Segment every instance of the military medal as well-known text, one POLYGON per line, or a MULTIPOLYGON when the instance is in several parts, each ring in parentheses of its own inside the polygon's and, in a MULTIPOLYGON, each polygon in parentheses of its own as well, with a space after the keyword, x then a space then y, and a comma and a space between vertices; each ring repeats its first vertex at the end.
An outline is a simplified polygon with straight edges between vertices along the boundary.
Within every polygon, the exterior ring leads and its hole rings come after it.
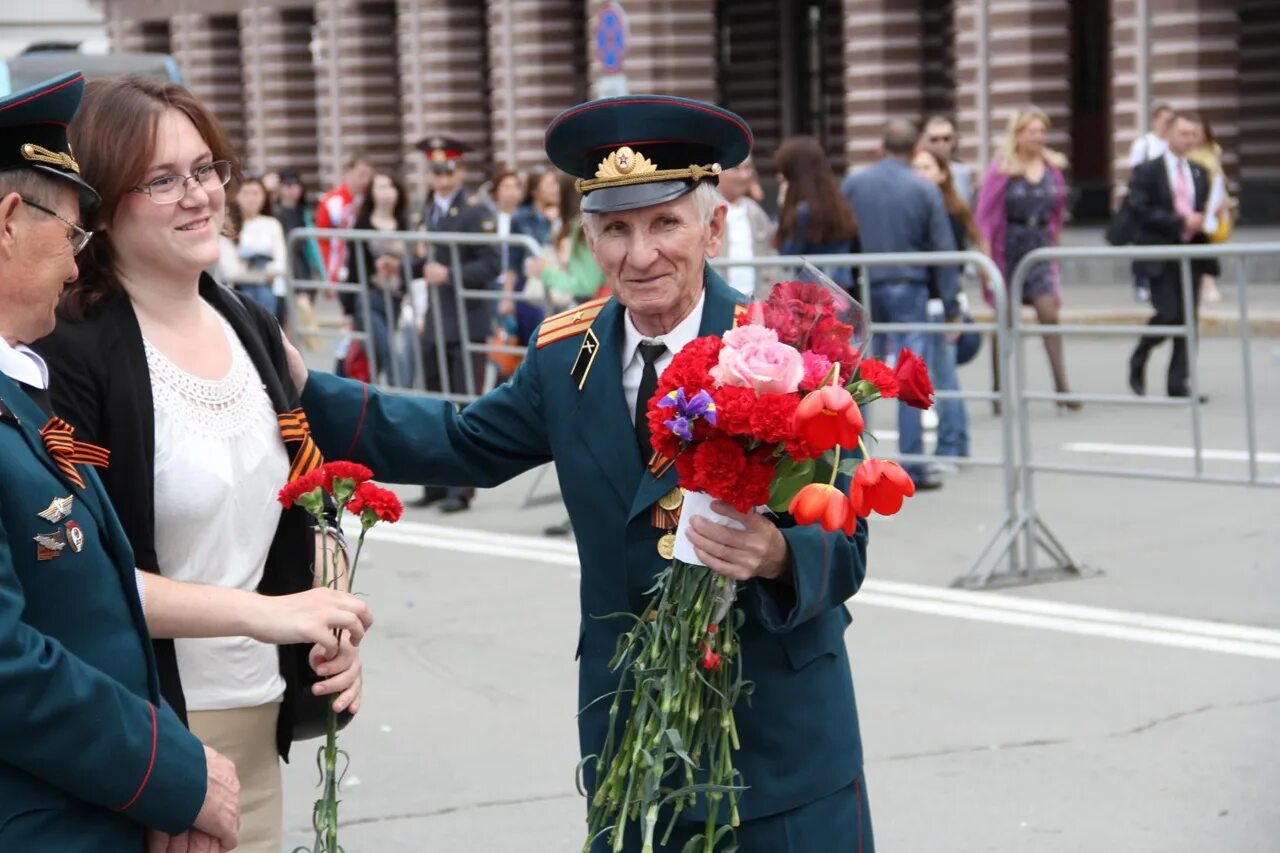
POLYGON ((675 549, 676 537, 674 533, 666 533, 657 541, 657 553, 665 560, 670 560, 674 557, 675 549))
POLYGON ((682 506, 684 498, 684 494, 682 488, 676 487, 658 500, 658 506, 669 512, 676 510, 682 506))
POLYGON ((74 501, 74 496, 69 496, 62 498, 54 498, 46 509, 38 514, 39 517, 51 523, 56 524, 60 522, 71 514, 72 508, 74 501))
POLYGON ((594 331, 588 328, 585 335, 571 370, 571 377, 576 380, 578 389, 582 390, 599 349, 600 345, 594 331))
POLYGON ((66 540, 72 551, 79 554, 83 549, 85 542, 85 536, 83 530, 77 522, 73 521, 68 521, 65 526, 66 540))
POLYGON ((60 556, 67 543, 66 536, 63 530, 59 529, 53 533, 45 534, 37 534, 34 538, 37 545, 37 560, 42 561, 49 560, 60 556))

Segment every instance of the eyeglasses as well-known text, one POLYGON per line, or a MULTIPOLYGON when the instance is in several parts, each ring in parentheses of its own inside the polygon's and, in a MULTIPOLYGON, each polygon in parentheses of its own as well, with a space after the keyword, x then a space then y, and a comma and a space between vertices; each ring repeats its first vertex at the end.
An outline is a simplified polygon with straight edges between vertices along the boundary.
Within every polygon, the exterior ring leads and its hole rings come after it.
POLYGON ((19 196, 25 204, 57 219, 70 228, 67 239, 71 246, 74 255, 79 254, 85 247, 95 232, 86 230, 79 225, 65 218, 56 212, 25 196, 19 196))
POLYGON ((194 179, 205 191, 211 192, 224 186, 229 182, 231 175, 231 164, 225 159, 198 166, 191 175, 185 176, 174 174, 160 176, 144 185, 132 188, 133 192, 147 194, 155 204, 173 204, 182 200, 187 193, 188 183, 194 179))

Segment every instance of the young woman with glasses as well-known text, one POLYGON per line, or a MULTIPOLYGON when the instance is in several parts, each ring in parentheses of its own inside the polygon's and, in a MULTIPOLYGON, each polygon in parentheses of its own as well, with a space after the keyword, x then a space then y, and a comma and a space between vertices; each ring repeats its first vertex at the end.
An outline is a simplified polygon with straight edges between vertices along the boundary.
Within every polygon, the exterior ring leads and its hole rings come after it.
POLYGON ((218 284, 203 271, 217 262, 227 206, 227 185, 237 178, 236 156, 210 110, 183 87, 149 78, 124 77, 90 82, 70 133, 85 176, 103 196, 95 223, 101 232, 78 260, 79 276, 64 293, 57 327, 38 347, 51 367, 54 409, 86 440, 111 450, 111 465, 101 474, 139 566, 144 611, 154 639, 163 695, 201 739, 235 762, 242 784, 241 851, 280 853, 283 843, 279 756, 285 754, 313 694, 345 711, 359 708, 362 674, 355 648, 370 620, 365 604, 343 591, 316 588, 312 569, 319 543, 304 511, 282 509, 276 498, 299 448, 282 440, 278 416, 297 406, 275 319, 255 302, 218 284))

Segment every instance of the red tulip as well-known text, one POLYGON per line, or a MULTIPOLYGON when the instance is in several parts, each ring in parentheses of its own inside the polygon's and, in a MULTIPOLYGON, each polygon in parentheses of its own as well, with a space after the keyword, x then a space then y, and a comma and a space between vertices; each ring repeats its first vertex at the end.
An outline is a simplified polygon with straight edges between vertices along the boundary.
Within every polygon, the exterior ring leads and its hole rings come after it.
POLYGON ((904 498, 914 496, 915 486, 909 475, 898 463, 889 460, 869 459, 859 465, 852 480, 849 497, 853 512, 858 516, 867 518, 873 510, 882 515, 892 515, 901 508, 904 498))
POLYGON ((789 504, 788 511, 800 525, 820 523, 824 530, 831 532, 844 529, 851 534, 853 525, 856 521, 847 498, 839 489, 824 483, 812 483, 802 487, 789 504))
POLYGON ((796 434, 816 451, 825 451, 835 446, 852 447, 856 445, 864 428, 864 422, 857 405, 848 391, 839 385, 829 385, 809 393, 802 400, 796 410, 794 423, 796 434))

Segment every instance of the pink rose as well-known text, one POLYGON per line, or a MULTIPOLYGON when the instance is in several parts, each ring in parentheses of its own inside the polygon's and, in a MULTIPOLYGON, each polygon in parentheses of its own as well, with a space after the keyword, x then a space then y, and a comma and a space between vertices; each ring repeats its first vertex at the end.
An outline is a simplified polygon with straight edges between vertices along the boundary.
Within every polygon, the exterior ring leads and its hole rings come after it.
POLYGON ((718 364, 711 368, 711 377, 722 385, 751 388, 757 395, 772 393, 794 393, 798 388, 805 372, 804 362, 798 350, 779 342, 776 332, 764 326, 752 324, 733 329, 723 335, 724 345, 719 354, 718 364))
POLYGON ((799 387, 803 391, 812 391, 823 385, 831 370, 832 364, 829 358, 822 354, 811 351, 806 351, 802 354, 804 369, 804 375, 799 387))

